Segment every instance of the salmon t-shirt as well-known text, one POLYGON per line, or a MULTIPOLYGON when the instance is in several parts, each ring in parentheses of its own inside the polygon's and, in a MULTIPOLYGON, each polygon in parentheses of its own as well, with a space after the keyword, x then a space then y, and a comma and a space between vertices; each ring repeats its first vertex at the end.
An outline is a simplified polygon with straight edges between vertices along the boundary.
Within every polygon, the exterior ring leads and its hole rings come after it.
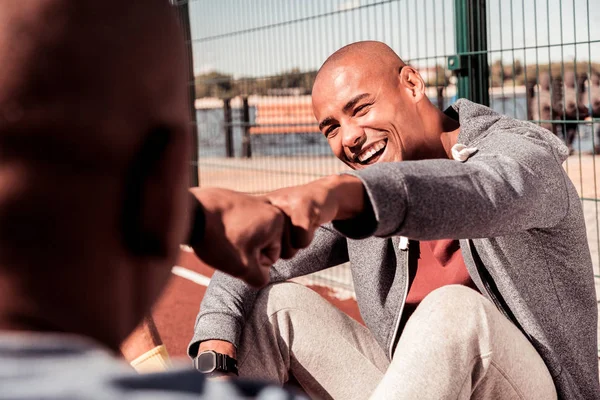
POLYGON ((424 241, 419 242, 420 248, 420 252, 417 269, 408 293, 403 314, 403 319, 406 320, 424 298, 434 290, 443 286, 453 284, 457 284, 467 286, 477 290, 466 268, 460 249, 459 241, 450 239, 446 240, 424 241))

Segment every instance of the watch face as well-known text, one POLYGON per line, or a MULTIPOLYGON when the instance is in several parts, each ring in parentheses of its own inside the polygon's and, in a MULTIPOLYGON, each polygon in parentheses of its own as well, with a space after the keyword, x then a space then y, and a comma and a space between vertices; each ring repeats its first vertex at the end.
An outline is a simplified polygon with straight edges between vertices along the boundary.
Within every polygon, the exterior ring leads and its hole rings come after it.
POLYGON ((205 352, 200 354, 197 359, 197 368, 199 372, 205 373, 209 373, 215 370, 217 365, 216 358, 216 353, 211 351, 205 352))

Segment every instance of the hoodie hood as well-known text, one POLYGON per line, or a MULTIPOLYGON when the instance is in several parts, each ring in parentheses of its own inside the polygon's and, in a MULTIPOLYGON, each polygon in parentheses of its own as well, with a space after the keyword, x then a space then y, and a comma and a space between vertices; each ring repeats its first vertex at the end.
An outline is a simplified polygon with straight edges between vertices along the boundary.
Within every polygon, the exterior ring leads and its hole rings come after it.
POLYGON ((505 115, 500 114, 490 108, 470 101, 465 99, 460 99, 446 110, 445 114, 459 122, 461 129, 458 138, 458 143, 471 147, 476 146, 479 141, 495 130, 500 129, 509 129, 516 133, 540 142, 540 144, 551 149, 558 159, 563 162, 569 157, 569 151, 566 145, 554 134, 536 124, 526 121, 520 121, 505 115))

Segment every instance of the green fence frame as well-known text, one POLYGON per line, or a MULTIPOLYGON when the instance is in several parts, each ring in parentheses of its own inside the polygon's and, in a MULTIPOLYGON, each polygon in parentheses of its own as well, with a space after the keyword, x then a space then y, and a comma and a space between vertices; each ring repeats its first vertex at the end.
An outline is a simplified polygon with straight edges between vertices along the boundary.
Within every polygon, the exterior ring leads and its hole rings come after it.
POLYGON ((458 98, 465 98, 484 105, 489 106, 489 68, 487 60, 487 22, 486 15, 487 9, 486 0, 455 0, 455 15, 456 55, 448 58, 448 69, 455 72, 457 77, 458 98))

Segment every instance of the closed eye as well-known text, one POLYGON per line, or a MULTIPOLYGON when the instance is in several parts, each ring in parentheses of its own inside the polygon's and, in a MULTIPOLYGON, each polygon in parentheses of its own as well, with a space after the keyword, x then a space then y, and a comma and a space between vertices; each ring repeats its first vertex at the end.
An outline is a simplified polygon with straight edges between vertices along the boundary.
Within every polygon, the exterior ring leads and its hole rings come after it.
POLYGON ((325 135, 328 139, 330 137, 339 126, 338 124, 331 124, 325 131, 325 135))
POLYGON ((354 109, 353 116, 355 116, 360 113, 360 112, 364 110, 369 106, 372 104, 370 103, 366 103, 359 106, 354 109))

